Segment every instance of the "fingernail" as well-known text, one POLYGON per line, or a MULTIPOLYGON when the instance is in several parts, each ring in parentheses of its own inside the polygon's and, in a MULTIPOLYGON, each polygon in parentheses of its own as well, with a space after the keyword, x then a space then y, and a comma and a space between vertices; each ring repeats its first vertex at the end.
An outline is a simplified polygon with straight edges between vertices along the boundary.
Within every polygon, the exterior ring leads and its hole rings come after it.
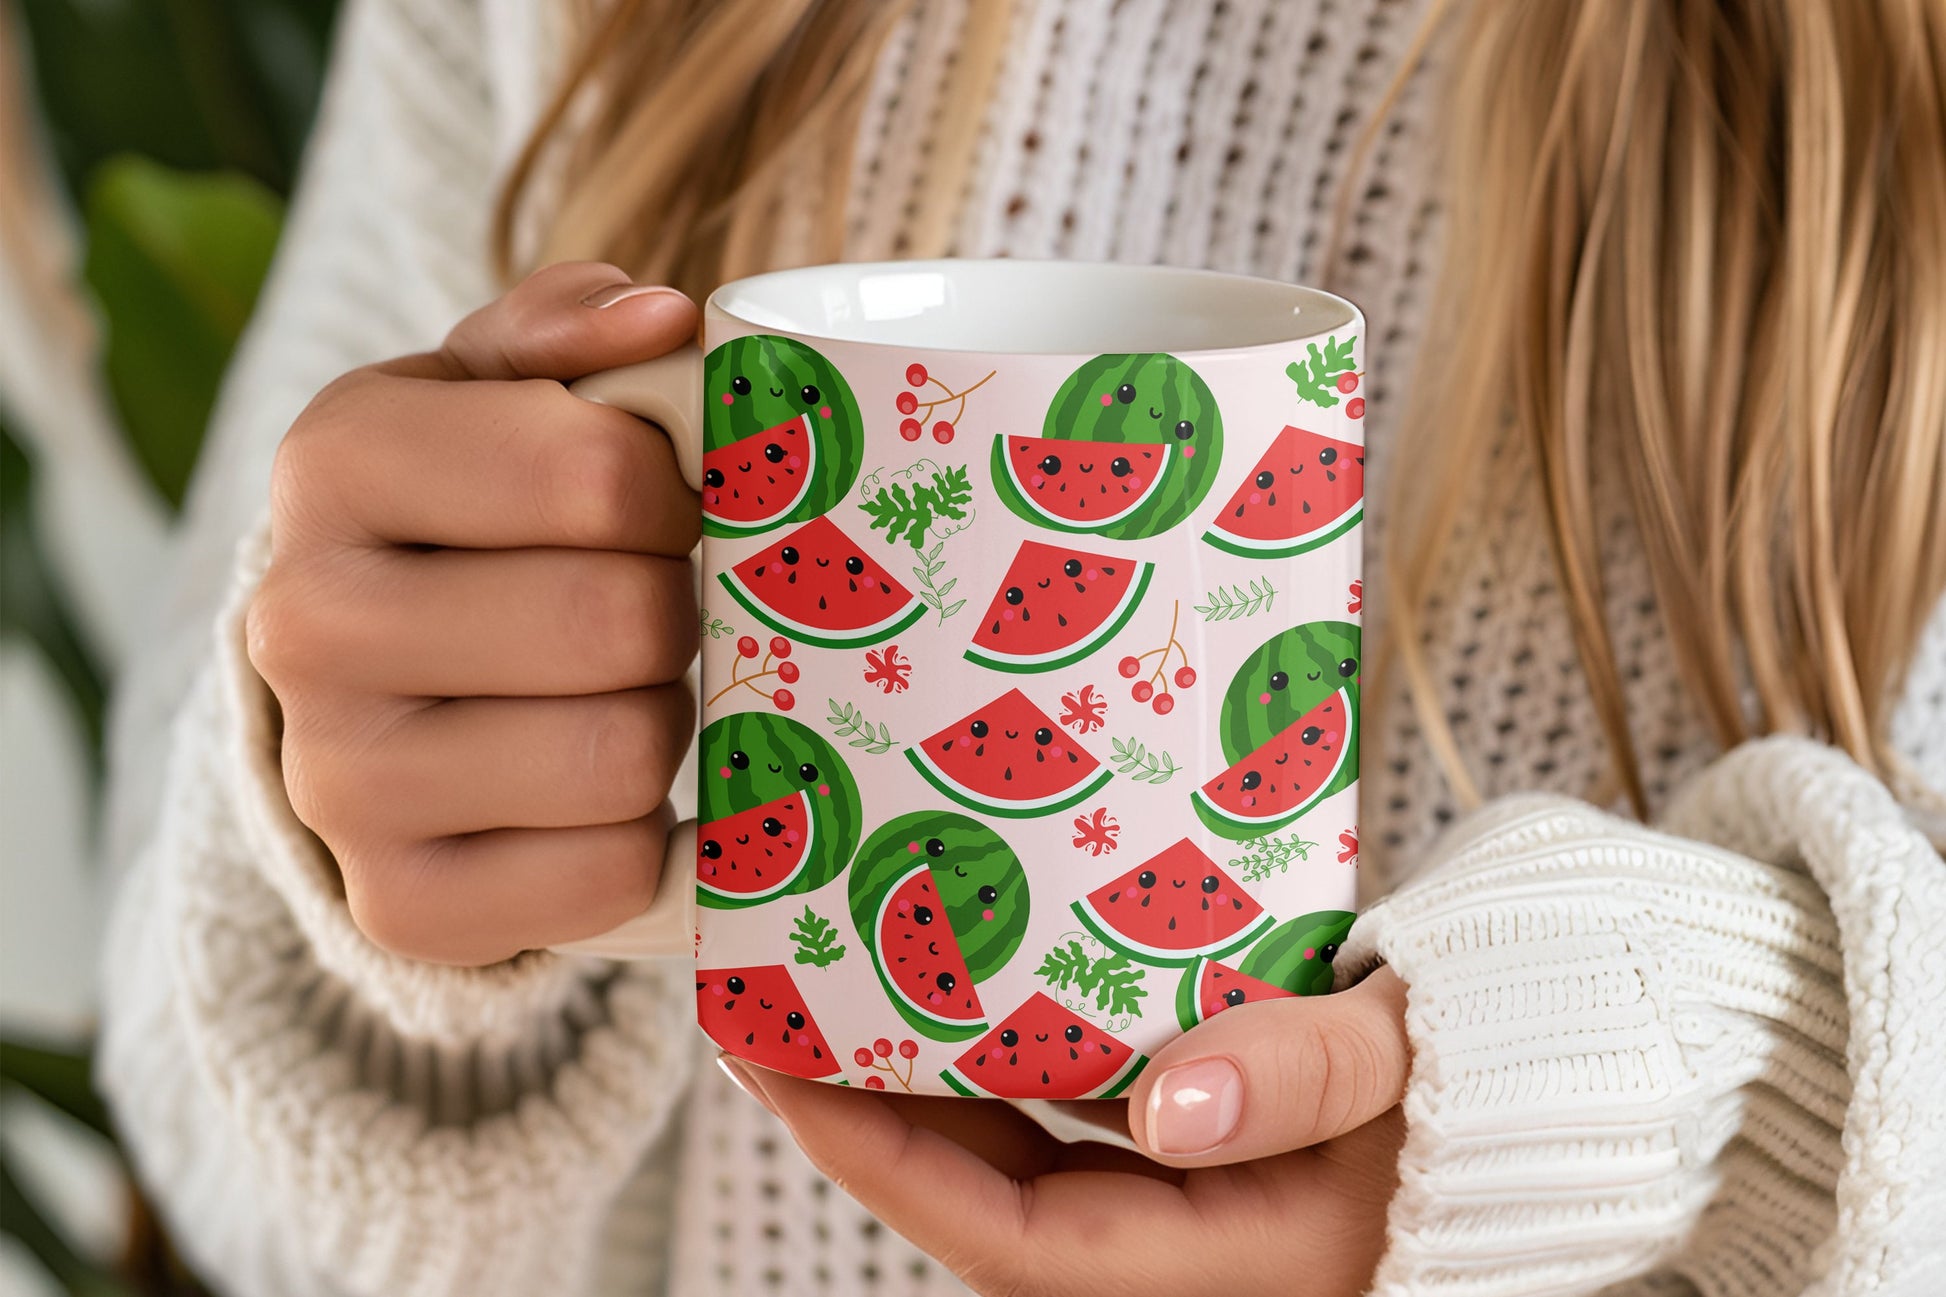
POLYGON ((774 1115, 778 1115, 777 1110, 765 1092, 753 1069, 727 1054, 719 1054, 716 1061, 719 1067, 737 1087, 755 1099, 774 1115))
POLYGON ((604 286, 581 299, 583 305, 599 309, 606 308, 628 299, 654 294, 667 294, 673 291, 665 286, 657 285, 641 285, 626 282, 604 286))
POLYGON ((1149 1143, 1154 1151, 1171 1155, 1192 1155, 1207 1152, 1226 1141, 1238 1125, 1243 1097, 1243 1081, 1239 1070, 1226 1058, 1216 1057, 1174 1067, 1165 1072, 1149 1095, 1147 1117, 1149 1143))

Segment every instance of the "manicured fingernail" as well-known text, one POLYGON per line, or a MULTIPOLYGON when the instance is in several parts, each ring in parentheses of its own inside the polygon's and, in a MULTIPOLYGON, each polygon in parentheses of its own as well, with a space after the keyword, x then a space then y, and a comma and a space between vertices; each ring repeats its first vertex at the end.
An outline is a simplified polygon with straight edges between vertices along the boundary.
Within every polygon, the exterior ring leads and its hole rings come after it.
POLYGON ((1239 1070, 1226 1058, 1216 1057, 1174 1067, 1164 1073, 1149 1095, 1147 1118, 1149 1143, 1154 1151, 1171 1155, 1192 1155, 1207 1152, 1226 1141, 1238 1125, 1243 1097, 1243 1081, 1239 1070))
POLYGON ((756 1075, 754 1069, 726 1054, 719 1054, 716 1061, 719 1067, 738 1087, 760 1103, 774 1115, 778 1115, 775 1107, 769 1099, 756 1075))
POLYGON ((665 294, 672 291, 665 286, 657 285, 641 285, 630 283, 621 283, 605 286, 596 290, 582 299, 582 304, 597 309, 609 307, 625 300, 651 294, 665 294))

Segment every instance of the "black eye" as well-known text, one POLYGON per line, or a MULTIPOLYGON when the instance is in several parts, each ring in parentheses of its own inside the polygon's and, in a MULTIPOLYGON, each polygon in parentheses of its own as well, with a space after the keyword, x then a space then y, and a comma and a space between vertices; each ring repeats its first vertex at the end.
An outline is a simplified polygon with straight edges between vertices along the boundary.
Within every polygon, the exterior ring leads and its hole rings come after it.
POLYGON ((785 546, 780 552, 779 558, 787 565, 796 565, 799 561, 800 556, 798 551, 795 547, 785 546))
POLYGON ((1128 459, 1124 457, 1117 457, 1111 463, 1111 472, 1114 477, 1127 477, 1132 471, 1132 467, 1128 459))
POLYGON ((1246 999, 1246 993, 1243 988, 1237 987, 1224 992, 1223 999, 1225 1004, 1232 1007, 1242 1004, 1246 999))
POLYGON ((1269 681, 1269 686, 1272 691, 1282 691, 1288 686, 1289 680, 1288 675, 1281 670, 1272 674, 1269 681))
POLYGON ((1350 678, 1358 672, 1358 663, 1356 659, 1348 658, 1340 662, 1338 668, 1341 677, 1350 678))
POLYGON ((773 442, 766 445, 763 452, 764 458, 771 463, 780 463, 784 458, 786 453, 783 447, 773 442))
POLYGON ((1263 776, 1257 771, 1251 770, 1244 775, 1241 780, 1241 787, 1246 791, 1252 791, 1261 786, 1263 776))
POLYGON ((748 396, 752 390, 751 384, 747 377, 739 375, 733 378, 731 384, 732 389, 738 396, 748 396))
POLYGON ((982 739, 988 735, 990 729, 983 720, 974 720, 969 728, 973 738, 982 739))
POLYGON ((1046 746, 1052 742, 1054 737, 1050 728, 1042 727, 1036 730, 1033 736, 1035 743, 1040 746, 1046 746))
POLYGON ((930 857, 937 858, 944 856, 946 848, 943 840, 935 837, 927 840, 925 850, 930 857))
POLYGON ((982 904, 991 905, 997 900, 998 892, 996 888, 987 884, 979 889, 977 895, 982 904))
POLYGON ((1176 425, 1174 431, 1176 438, 1186 440, 1194 434, 1194 427, 1192 422, 1188 420, 1183 420, 1176 425))
POLYGON ((797 1011, 791 1011, 787 1016, 786 1020, 789 1027, 793 1030, 801 1030, 805 1026, 806 1020, 804 1015, 797 1011))
POLYGON ((1044 457, 1038 466, 1042 473, 1049 476, 1058 475, 1062 467, 1060 459, 1051 454, 1044 457))
POLYGON ((862 574, 864 570, 864 563, 860 557, 854 555, 847 558, 845 564, 846 571, 853 576, 862 574))
POLYGON ((1274 485, 1275 479, 1274 474, 1269 470, 1265 470, 1258 473, 1255 479, 1255 485, 1261 489, 1268 489, 1274 485))
POLYGON ((951 972, 941 972, 936 976, 935 983, 941 993, 950 993, 957 984, 957 978, 951 972))
POLYGON ((1301 741, 1307 745, 1315 745, 1322 738, 1322 730, 1316 726, 1308 726, 1300 734, 1301 741))
POLYGON ((741 750, 735 750, 730 754, 729 764, 738 771, 747 770, 750 763, 748 755, 741 750))
POLYGON ((1155 887, 1157 881, 1157 877, 1153 870, 1144 870, 1138 876, 1137 881, 1138 885, 1146 889, 1155 887))
POLYGON ((1018 1044, 1019 1037, 1017 1032, 1012 1029, 1005 1029, 1000 1036, 1000 1040, 1003 1047, 1012 1048, 1018 1044))
POLYGON ((1328 943, 1319 949, 1319 956, 1324 962, 1329 963, 1334 959, 1339 947, 1337 943, 1328 943))
POLYGON ((1078 559, 1070 558, 1063 564, 1063 573, 1070 578, 1079 577, 1084 567, 1078 559))
POLYGON ((815 783, 818 779, 820 771, 813 763, 802 763, 798 769, 799 778, 806 783, 815 783))
POLYGON ((1004 597, 1006 602, 1011 605, 1020 605, 1024 599, 1024 592, 1018 587, 1009 587, 1005 592, 1004 597))
POLYGON ((746 989, 745 981, 740 977, 733 975, 726 979, 726 988, 733 995, 741 995, 746 989))
POLYGON ((1077 1024, 1070 1024, 1065 1030, 1064 1035, 1066 1040, 1071 1044, 1080 1042, 1083 1036, 1083 1029, 1077 1024))
POLYGON ((1117 389, 1116 397, 1123 404, 1131 404, 1135 400, 1136 390, 1132 384, 1124 383, 1117 389))
POLYGON ((1201 890, 1207 894, 1212 894, 1217 891, 1220 886, 1220 880, 1214 875, 1206 875, 1201 882, 1201 890))
POLYGON ((712 468, 706 471, 704 478, 705 485, 714 488, 721 488, 724 484, 725 478, 721 470, 712 468))
POLYGON ((805 385, 800 392, 801 401, 807 405, 818 405, 821 396, 820 389, 814 385, 805 385))
POLYGON ((921 905, 915 907, 913 911, 914 922, 921 926, 930 925, 934 917, 932 910, 928 906, 921 905))
POLYGON ((761 823, 761 829, 766 836, 775 837, 780 836, 784 830, 784 826, 781 821, 773 817, 768 817, 761 823))
POLYGON ((1319 453, 1319 462, 1323 465, 1328 466, 1334 463, 1338 457, 1338 453, 1335 448, 1326 446, 1319 453))
POLYGON ((722 854, 720 843, 715 840, 707 840, 700 846, 700 853, 703 857, 714 860, 720 858, 722 854))

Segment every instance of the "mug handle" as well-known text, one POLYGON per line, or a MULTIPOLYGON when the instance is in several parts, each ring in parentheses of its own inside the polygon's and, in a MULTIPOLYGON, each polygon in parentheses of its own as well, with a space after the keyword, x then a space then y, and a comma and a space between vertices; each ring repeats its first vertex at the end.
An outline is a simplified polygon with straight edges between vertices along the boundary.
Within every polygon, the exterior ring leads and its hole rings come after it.
MULTIPOLYGON (((682 476, 692 491, 701 490, 703 350, 692 343, 659 358, 590 375, 568 386, 577 397, 623 410, 656 425, 670 439, 682 476)), ((557 953, 619 959, 642 959, 694 954, 696 908, 694 897, 695 820, 678 823, 668 836, 662 871, 648 909, 605 934, 549 947, 557 953)))

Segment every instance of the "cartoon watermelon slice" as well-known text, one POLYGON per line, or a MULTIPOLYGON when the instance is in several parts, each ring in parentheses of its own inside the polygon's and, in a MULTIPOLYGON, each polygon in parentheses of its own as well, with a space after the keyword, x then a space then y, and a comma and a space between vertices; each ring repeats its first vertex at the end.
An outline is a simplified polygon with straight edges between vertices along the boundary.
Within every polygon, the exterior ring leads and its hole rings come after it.
POLYGON ((1111 779, 1113 773, 1082 748, 1016 688, 906 750, 907 758, 918 772, 941 793, 974 810, 1010 818, 1036 817, 1065 809, 1094 794, 1111 779))
POLYGON ((786 966, 778 965, 698 970, 695 975, 698 1025, 726 1052, 764 1067, 811 1080, 836 1075, 841 1069, 786 966))
POLYGON ((1249 1003, 1281 998, 1295 998, 1297 993, 1270 984, 1222 963, 1205 957, 1196 959, 1186 970, 1179 987, 1177 999, 1177 1020, 1186 1031, 1226 1009, 1249 1003))
POLYGON ((859 793, 846 764, 822 737, 797 721, 759 711, 719 717, 700 736, 697 811, 697 903, 718 910, 759 905, 780 896, 812 891, 834 880, 849 861, 863 825, 859 793))
POLYGON ((1040 524, 1062 531, 1094 532, 1123 521, 1151 502, 1167 474, 1172 446, 1162 445, 1088 444, 1055 437, 996 436, 992 467, 996 481, 1002 480, 1040 524))
POLYGON ((1346 533, 1361 520, 1364 494, 1364 447, 1286 426, 1218 513, 1203 538, 1224 551, 1252 558, 1286 557, 1312 550, 1346 533))
POLYGON ((1345 911, 1323 911, 1306 914, 1272 928, 1250 948, 1237 968, 1204 957, 1187 968, 1177 995, 1178 1020, 1185 1030, 1230 1007, 1272 999, 1328 993, 1334 984, 1332 962, 1351 929, 1356 915, 1345 911))
POLYGON ((704 531, 711 536, 749 536, 783 524, 807 521, 832 509, 850 492, 863 460, 862 420, 850 385, 830 362, 806 344, 784 336, 759 334, 731 339, 712 350, 704 361, 705 408, 702 505, 704 531))
POLYGON ((941 1073, 942 1080, 960 1095, 1020 1099, 1112 1098, 1122 1093, 1149 1061, 1118 1039, 1060 1005, 1044 993, 1036 993, 941 1073))
POLYGON ((801 642, 824 647, 841 648, 875 644, 913 625, 927 607, 828 518, 818 517, 791 532, 782 539, 719 575, 719 580, 738 602, 772 629, 801 642))
POLYGON ((812 488, 817 470, 817 443, 801 413, 783 423, 747 434, 742 438, 704 453, 702 503, 704 516, 714 534, 742 535, 763 531, 793 514, 812 488))
POLYGON ((800 790, 787 796, 711 822, 698 835, 697 877, 699 890, 732 902, 751 903, 782 892, 796 880, 816 851, 816 829, 807 794, 800 790))
POLYGON ((1120 631, 1139 604, 1153 576, 1153 564, 1025 540, 1003 578, 964 656, 969 660, 999 670, 1020 673, 1046 671, 1078 662, 1120 631))
POLYGON ((1164 966, 1184 966, 1203 956, 1218 957, 1245 946, 1272 926, 1273 919, 1256 899, 1191 841, 1186 838, 1073 903, 1072 909, 1087 930, 1106 945, 1144 962, 1164 966))

